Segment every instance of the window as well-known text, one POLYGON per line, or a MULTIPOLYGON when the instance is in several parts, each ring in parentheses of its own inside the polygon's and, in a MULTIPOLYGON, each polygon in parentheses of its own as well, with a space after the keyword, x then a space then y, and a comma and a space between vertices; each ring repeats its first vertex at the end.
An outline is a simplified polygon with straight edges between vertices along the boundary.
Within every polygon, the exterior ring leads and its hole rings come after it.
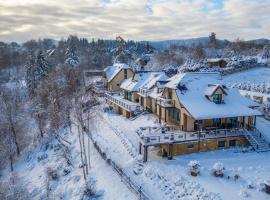
POLYGON ((127 69, 124 69, 124 79, 127 79, 127 69))
POLYGON ((177 108, 173 108, 169 109, 169 117, 175 121, 178 122, 180 121, 180 110, 177 108))
POLYGON ((221 125, 221 119, 219 118, 215 118, 217 119, 213 119, 213 126, 218 127, 222 126, 221 125))
POLYGON ((235 147, 236 145, 236 140, 230 140, 229 143, 230 148, 231 147, 235 147))
POLYGON ((189 149, 193 149, 194 147, 194 145, 192 144, 188 144, 187 147, 189 149))
POLYGON ((225 146, 225 141, 218 141, 218 147, 220 148, 224 148, 225 146))
POLYGON ((172 99, 172 92, 169 91, 168 94, 168 99, 172 99))
POLYGON ((217 104, 221 104, 222 102, 222 94, 214 94, 213 97, 213 102, 217 104))
POLYGON ((237 117, 233 117, 231 118, 230 119, 231 125, 232 127, 236 127, 237 125, 237 117))

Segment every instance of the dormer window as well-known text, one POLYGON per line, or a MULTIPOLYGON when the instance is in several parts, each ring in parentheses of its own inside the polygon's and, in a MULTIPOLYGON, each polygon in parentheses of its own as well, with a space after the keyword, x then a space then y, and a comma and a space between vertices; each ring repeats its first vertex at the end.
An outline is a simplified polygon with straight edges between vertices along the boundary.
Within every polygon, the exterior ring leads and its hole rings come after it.
POLYGON ((205 92, 205 95, 207 99, 215 103, 216 104, 220 104, 224 103, 224 96, 228 94, 226 93, 225 88, 226 90, 225 86, 217 84, 209 84, 208 87, 205 92))
POLYGON ((214 94, 213 97, 213 102, 217 104, 221 104, 222 102, 222 94, 214 94))

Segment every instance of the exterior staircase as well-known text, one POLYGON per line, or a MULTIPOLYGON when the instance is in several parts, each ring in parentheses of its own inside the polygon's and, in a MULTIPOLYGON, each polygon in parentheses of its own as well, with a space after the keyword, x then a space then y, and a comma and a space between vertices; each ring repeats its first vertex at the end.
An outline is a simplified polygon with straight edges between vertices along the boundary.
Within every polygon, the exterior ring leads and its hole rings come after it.
POLYGON ((269 139, 266 138, 259 130, 254 127, 249 130, 246 130, 245 128, 245 134, 244 134, 246 138, 249 142, 252 147, 253 147, 256 152, 263 152, 270 151, 270 143, 269 139))

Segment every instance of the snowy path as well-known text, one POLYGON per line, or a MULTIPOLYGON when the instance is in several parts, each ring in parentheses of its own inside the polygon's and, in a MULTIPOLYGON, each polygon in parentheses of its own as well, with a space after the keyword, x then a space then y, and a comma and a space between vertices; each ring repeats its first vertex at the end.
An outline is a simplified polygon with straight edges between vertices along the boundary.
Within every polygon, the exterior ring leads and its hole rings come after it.
POLYGON ((91 148, 90 148, 92 153, 91 156, 91 170, 90 172, 95 175, 98 181, 97 183, 97 187, 101 190, 105 190, 103 199, 106 200, 124 200, 128 199, 133 200, 137 199, 136 195, 128 189, 124 183, 122 182, 120 178, 112 168, 103 160, 94 147, 92 143, 90 144, 91 148))

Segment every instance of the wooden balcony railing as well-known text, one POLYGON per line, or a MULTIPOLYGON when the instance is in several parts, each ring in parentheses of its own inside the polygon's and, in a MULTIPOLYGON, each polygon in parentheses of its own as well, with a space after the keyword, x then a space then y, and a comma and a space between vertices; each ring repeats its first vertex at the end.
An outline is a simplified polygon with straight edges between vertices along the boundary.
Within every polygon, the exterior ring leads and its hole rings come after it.
POLYGON ((158 97, 157 100, 157 104, 162 106, 163 107, 174 107, 175 103, 174 100, 170 99, 166 99, 161 97, 158 97))
POLYGON ((115 92, 107 92, 105 95, 105 96, 107 100, 112 102, 114 103, 125 110, 126 110, 130 112, 138 111, 140 110, 140 106, 136 103, 130 101, 126 99, 124 99, 124 97, 121 93, 115 92))

